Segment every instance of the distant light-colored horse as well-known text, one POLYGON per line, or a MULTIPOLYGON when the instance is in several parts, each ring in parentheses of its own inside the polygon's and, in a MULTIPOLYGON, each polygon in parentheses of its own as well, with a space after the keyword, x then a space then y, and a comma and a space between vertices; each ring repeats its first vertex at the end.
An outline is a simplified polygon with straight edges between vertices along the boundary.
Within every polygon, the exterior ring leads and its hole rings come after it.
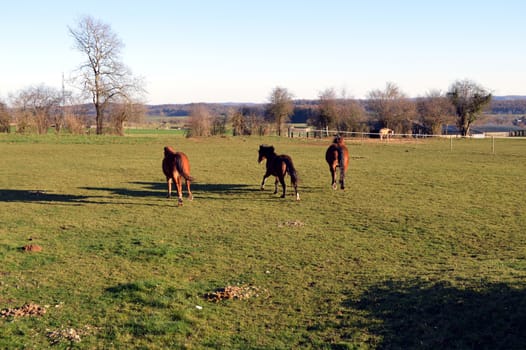
POLYGON ((384 138, 388 139, 394 135, 394 130, 387 128, 383 128, 379 130, 380 139, 383 140, 384 138))

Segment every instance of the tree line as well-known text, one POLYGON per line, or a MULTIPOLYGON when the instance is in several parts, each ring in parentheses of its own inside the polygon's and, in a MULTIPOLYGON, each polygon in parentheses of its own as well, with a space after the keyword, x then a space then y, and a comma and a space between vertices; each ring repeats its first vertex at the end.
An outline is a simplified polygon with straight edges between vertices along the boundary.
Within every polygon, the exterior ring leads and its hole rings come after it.
POLYGON ((225 123, 230 122, 234 135, 271 134, 282 135, 292 116, 298 112, 302 114, 307 124, 321 130, 364 132, 376 131, 382 128, 388 128, 399 134, 441 134, 444 124, 453 124, 457 126, 460 134, 464 136, 468 135, 472 125, 490 103, 492 94, 472 80, 458 80, 453 83, 447 92, 431 91, 426 96, 415 99, 407 96, 396 84, 388 82, 384 88, 370 91, 366 100, 358 100, 339 95, 331 88, 321 91, 317 101, 294 101, 292 95, 286 88, 276 87, 270 93, 267 104, 260 106, 245 106, 227 111, 219 117, 212 115, 204 104, 191 108, 189 117, 190 123, 190 135, 203 136, 211 135, 223 131, 225 123))

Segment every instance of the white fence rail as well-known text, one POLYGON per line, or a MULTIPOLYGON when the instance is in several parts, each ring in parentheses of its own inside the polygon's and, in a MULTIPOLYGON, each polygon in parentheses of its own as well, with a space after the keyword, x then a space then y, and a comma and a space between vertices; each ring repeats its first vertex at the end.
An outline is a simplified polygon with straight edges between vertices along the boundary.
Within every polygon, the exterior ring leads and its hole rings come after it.
MULTIPOLYGON (((329 137, 339 134, 343 136, 358 138, 380 138, 380 133, 368 132, 353 132, 333 130, 308 128, 289 127, 288 130, 287 136, 292 138, 294 137, 317 138, 329 137)), ((526 137, 526 130, 517 130, 519 131, 478 133, 468 136, 462 136, 459 134, 445 134, 441 135, 431 134, 402 134, 402 133, 385 136, 383 138, 416 138, 418 139, 433 138, 508 138, 506 137, 522 138, 526 137)))

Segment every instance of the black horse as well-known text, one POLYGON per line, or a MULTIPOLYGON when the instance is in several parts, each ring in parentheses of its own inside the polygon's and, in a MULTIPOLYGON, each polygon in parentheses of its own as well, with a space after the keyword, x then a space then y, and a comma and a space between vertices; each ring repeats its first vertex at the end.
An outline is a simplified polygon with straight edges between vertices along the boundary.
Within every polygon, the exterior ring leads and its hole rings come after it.
POLYGON ((291 178, 292 185, 294 186, 296 196, 296 200, 300 200, 299 194, 297 188, 298 177, 296 169, 294 167, 291 157, 287 155, 278 155, 276 154, 273 146, 265 145, 260 145, 259 152, 258 163, 260 163, 266 158, 266 170, 261 185, 261 190, 263 190, 266 178, 270 176, 275 176, 275 189, 274 194, 277 194, 278 190, 278 181, 282 184, 283 192, 280 198, 285 198, 286 192, 285 176, 288 171, 291 178))

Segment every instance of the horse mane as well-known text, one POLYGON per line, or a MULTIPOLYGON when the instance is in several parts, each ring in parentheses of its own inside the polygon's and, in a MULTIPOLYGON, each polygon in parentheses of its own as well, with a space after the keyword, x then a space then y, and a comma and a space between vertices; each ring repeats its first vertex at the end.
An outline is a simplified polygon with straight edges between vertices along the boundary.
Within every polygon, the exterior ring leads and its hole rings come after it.
POLYGON ((165 146, 164 149, 164 156, 166 157, 170 156, 174 156, 176 152, 171 146, 165 146))
POLYGON ((266 153, 275 153, 275 149, 273 145, 269 145, 263 144, 261 145, 260 146, 260 151, 264 151, 266 153))
POLYGON ((344 144, 344 140, 342 136, 340 135, 336 135, 333 140, 333 143, 340 145, 343 145, 344 144))

